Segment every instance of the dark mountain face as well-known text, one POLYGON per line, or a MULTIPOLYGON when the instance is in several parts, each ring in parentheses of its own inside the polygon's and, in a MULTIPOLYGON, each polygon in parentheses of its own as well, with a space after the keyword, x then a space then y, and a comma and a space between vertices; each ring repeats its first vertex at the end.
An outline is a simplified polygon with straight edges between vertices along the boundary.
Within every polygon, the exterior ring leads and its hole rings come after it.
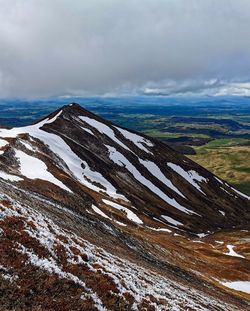
POLYGON ((0 129, 0 205, 3 215, 1 219, 3 234, 2 263, 4 279, 2 304, 7 309, 22 309, 45 310, 41 300, 45 299, 46 310, 54 310, 56 304, 60 310, 172 310, 237 310, 246 310, 249 297, 246 291, 229 291, 235 281, 248 282, 249 250, 247 243, 249 236, 250 210, 249 199, 203 168, 173 150, 164 143, 120 127, 98 117, 75 104, 63 107, 34 125, 21 128, 0 129), (19 280, 26 290, 34 291, 26 297, 18 288, 19 280), (11 295, 20 301, 20 306, 11 301, 11 295), (242 256, 233 251, 235 247, 241 251, 242 256), (66 290, 70 291, 67 299, 63 294, 66 290), (33 302, 28 302, 28 297, 32 297, 33 302), (130 280, 131 272, 135 277, 130 280), (188 291, 192 286, 193 292, 188 291))

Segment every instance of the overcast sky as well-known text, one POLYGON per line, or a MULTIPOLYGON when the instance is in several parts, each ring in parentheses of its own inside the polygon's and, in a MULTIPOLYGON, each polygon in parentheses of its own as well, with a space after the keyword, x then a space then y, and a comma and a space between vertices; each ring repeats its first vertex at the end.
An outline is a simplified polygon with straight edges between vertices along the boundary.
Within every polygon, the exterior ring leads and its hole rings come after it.
POLYGON ((0 0, 0 97, 41 97, 67 95, 122 94, 126 93, 167 94, 200 92, 209 94, 240 93, 250 95, 250 36, 250 0, 0 0))

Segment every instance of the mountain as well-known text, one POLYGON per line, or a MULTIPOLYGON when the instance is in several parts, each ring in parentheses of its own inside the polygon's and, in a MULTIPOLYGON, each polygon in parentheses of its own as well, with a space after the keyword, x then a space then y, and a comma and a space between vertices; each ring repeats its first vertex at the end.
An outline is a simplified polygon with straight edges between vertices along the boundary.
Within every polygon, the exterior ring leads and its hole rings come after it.
POLYGON ((162 142, 118 126, 99 117, 74 103, 63 107, 36 123, 26 127, 0 130, 0 273, 0 310, 246 310, 250 308, 250 278, 249 273, 250 245, 250 207, 249 198, 189 159, 179 154, 162 142))

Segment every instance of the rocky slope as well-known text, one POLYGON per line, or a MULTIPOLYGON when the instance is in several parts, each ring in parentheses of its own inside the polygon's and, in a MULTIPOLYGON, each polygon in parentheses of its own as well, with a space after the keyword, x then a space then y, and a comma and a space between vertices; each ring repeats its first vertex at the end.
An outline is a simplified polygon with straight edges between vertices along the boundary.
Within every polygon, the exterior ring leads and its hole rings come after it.
POLYGON ((203 168, 174 151, 164 143, 117 126, 96 116, 74 103, 62 108, 33 125, 21 128, 0 129, 0 273, 0 310, 24 310, 246 310, 250 308, 249 269, 250 248, 249 244, 250 210, 249 198, 242 194, 203 168))

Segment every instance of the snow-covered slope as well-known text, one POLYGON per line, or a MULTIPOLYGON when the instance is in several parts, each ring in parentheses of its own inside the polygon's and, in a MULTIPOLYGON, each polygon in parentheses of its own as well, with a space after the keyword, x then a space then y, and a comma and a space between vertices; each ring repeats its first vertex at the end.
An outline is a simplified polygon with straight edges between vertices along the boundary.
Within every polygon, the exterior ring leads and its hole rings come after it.
MULTIPOLYGON (((114 310, 177 310, 234 310, 242 307, 243 301, 237 302, 232 296, 228 306, 222 302, 229 298, 220 291, 214 290, 215 286, 230 290, 229 282, 248 282, 246 271, 248 263, 247 248, 236 258, 231 255, 237 235, 242 238, 242 246, 247 237, 250 218, 249 198, 235 190, 229 185, 193 162, 174 151, 163 143, 143 135, 119 127, 85 110, 75 103, 62 108, 35 124, 27 127, 0 130, 0 183, 2 236, 11 242, 0 249, 6 258, 0 262, 4 280, 9 280, 12 289, 16 277, 24 282, 23 266, 10 259, 8 253, 11 249, 33 273, 42 273, 45 280, 51 275, 60 283, 60 296, 67 283, 75 289, 71 294, 77 301, 75 310, 109 309, 114 310), (241 261, 237 280, 229 274, 229 269, 237 271, 237 260, 241 261), (217 236, 223 232, 223 245, 216 242, 217 236), (99 281, 100 285, 93 284, 91 277, 99 281), (229 254, 226 245, 233 246, 229 254), (215 256, 219 261, 212 262, 215 256), (219 262, 224 266, 219 269, 219 262), (237 234, 231 233, 232 228, 237 234)), ((46 286, 38 280, 31 290, 38 286, 46 286)), ((235 293, 246 298, 247 293, 235 293)), ((60 306, 64 305, 60 297, 60 306)))
MULTIPOLYGON (((108 206, 104 206, 102 198, 116 201, 128 209, 132 209, 137 216, 143 214, 145 225, 148 218, 158 219, 161 224, 172 225, 167 219, 173 219, 178 223, 182 223, 181 228, 197 232, 209 231, 241 224, 249 220, 249 203, 246 197, 196 164, 178 154, 162 143, 118 127, 88 112, 77 105, 73 104, 62 108, 36 124, 21 128, 14 128, 10 130, 0 129, 1 146, 1 160, 0 175, 8 180, 20 177, 20 182, 27 186, 31 184, 30 180, 42 181, 53 184, 53 192, 54 185, 67 192, 62 195, 84 192, 90 197, 89 209, 93 203, 100 208, 110 210, 108 206), (8 163, 10 156, 15 165, 9 168, 8 163), (244 218, 235 217, 239 212, 244 214, 244 218)), ((38 187, 37 192, 43 191, 38 187)))

